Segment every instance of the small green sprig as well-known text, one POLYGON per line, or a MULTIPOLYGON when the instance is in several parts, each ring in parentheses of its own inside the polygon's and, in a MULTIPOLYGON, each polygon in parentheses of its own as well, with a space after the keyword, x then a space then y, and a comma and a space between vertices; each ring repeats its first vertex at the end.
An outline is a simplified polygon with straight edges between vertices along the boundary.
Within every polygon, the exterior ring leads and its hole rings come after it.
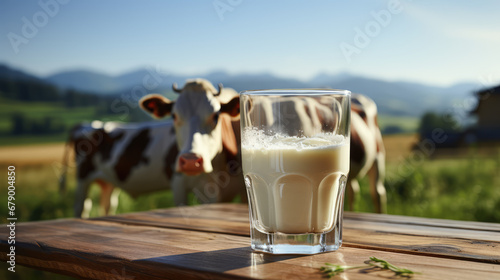
POLYGON ((329 263, 325 263, 326 266, 321 267, 320 270, 329 278, 331 278, 337 275, 346 271, 347 270, 359 268, 364 268, 368 266, 350 266, 336 265, 329 263))
POLYGON ((395 266, 384 260, 374 257, 370 257, 370 259, 365 262, 366 266, 355 266, 337 265, 329 263, 325 263, 326 266, 320 267, 320 271, 324 274, 325 277, 331 278, 335 276, 348 270, 362 268, 378 268, 382 270, 389 270, 395 273, 396 276, 406 277, 410 278, 415 274, 420 274, 408 269, 402 268, 395 266))
POLYGON ((415 274, 419 274, 418 273, 408 269, 398 267, 394 265, 393 265, 386 261, 375 257, 370 257, 370 260, 364 262, 366 263, 366 264, 386 270, 389 270, 393 272, 398 276, 407 277, 411 277, 415 274))

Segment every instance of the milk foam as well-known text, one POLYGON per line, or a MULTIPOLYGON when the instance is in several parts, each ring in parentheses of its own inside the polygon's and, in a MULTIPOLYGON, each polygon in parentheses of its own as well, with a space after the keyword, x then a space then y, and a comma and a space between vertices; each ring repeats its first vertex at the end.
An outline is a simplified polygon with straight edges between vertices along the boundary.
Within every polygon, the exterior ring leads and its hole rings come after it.
POLYGON ((251 150, 286 150, 293 149, 298 150, 307 149, 330 148, 333 146, 339 146, 345 144, 345 137, 342 135, 338 135, 331 133, 323 133, 317 134, 311 137, 306 137, 288 136, 281 134, 266 135, 265 132, 254 127, 248 127, 243 131, 242 140, 242 149, 251 150))

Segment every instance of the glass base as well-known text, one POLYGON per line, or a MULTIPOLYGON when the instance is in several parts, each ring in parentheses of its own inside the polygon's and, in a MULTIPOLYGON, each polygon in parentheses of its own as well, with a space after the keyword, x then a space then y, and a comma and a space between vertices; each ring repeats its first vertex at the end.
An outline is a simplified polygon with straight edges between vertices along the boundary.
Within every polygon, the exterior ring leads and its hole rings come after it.
POLYGON ((254 228, 251 229, 251 248, 256 251, 258 251, 275 254, 315 254, 325 252, 337 251, 341 247, 342 241, 342 230, 335 226, 334 229, 327 233, 292 234, 276 233, 264 233, 254 228))

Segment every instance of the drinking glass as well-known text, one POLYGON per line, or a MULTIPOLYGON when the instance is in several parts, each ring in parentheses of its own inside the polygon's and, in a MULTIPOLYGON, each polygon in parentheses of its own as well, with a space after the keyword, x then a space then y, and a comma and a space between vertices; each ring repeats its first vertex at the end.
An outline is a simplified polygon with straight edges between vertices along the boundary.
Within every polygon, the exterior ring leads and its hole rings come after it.
POLYGON ((312 254, 336 250, 341 246, 344 191, 349 170, 350 134, 350 92, 346 90, 306 89, 288 89, 284 90, 268 90, 246 91, 240 93, 242 148, 242 168, 248 197, 251 232, 251 246, 253 250, 277 254, 312 254))

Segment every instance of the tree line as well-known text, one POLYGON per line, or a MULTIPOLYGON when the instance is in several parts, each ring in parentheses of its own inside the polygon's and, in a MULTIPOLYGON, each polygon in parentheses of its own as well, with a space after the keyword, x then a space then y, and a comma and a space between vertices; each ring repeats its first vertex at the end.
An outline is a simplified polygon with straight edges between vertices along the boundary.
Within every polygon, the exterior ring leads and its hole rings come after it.
MULTIPOLYGON (((11 100, 26 102, 28 110, 31 102, 45 102, 67 108, 72 108, 87 107, 91 106, 95 107, 96 117, 104 115, 110 115, 114 114, 109 105, 116 96, 103 96, 95 93, 85 92, 73 89, 61 89, 56 86, 37 79, 22 79, 0 78, 0 101, 7 102, 11 100)), ((39 135, 61 133, 68 129, 63 120, 49 115, 38 118, 30 117, 24 110, 11 113, 9 114, 10 129, 7 134, 16 135, 39 135)))
POLYGON ((72 89, 61 90, 56 86, 38 80, 18 79, 19 80, 12 79, 0 78, 0 98, 15 100, 26 102, 40 101, 53 102, 62 102, 67 107, 78 107, 96 105, 104 99, 106 98, 94 93, 84 92, 72 89))

